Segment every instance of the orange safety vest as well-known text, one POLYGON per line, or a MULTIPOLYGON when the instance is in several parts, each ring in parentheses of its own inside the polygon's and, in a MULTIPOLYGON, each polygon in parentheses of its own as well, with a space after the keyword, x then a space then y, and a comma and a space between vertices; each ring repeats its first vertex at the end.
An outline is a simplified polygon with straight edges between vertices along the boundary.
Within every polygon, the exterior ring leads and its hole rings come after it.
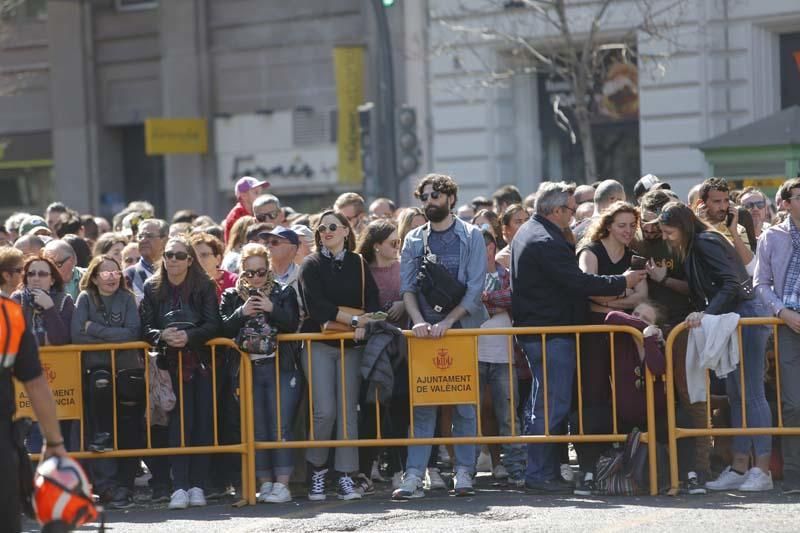
POLYGON ((21 339, 26 327, 26 324, 21 306, 12 300, 5 297, 0 297, 0 372, 13 367, 20 347, 21 339))

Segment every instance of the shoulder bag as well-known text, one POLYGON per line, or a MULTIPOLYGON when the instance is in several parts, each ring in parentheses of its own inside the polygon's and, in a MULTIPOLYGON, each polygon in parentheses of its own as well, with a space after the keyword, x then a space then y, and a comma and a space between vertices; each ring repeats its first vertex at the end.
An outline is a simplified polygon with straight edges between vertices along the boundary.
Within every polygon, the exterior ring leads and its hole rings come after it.
POLYGON ((428 239, 430 231, 430 222, 423 228, 423 255, 421 267, 417 275, 418 285, 420 291, 428 303, 438 313, 447 314, 460 303, 466 293, 466 285, 455 279, 445 267, 438 263, 435 255, 431 253, 428 243, 428 239))

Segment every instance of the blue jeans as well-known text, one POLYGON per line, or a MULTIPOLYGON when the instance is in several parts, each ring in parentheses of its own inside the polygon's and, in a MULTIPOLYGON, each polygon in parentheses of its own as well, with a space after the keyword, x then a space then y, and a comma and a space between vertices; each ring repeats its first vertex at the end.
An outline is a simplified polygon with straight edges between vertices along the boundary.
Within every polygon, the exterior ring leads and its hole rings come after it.
MULTIPOLYGON (((477 426, 476 410, 474 405, 454 405, 453 410, 453 420, 452 437, 476 436, 477 426)), ((434 437, 436 427, 438 406, 433 406, 414 407, 414 436, 420 438, 429 438, 434 437)), ((406 474, 422 477, 427 467, 431 451, 431 445, 419 445, 408 447, 406 474)), ((474 444, 463 444, 454 446, 455 459, 454 472, 464 471, 474 474, 476 448, 474 444)))
MULTIPOLYGON (((563 434, 571 407, 573 383, 576 367, 576 356, 575 339, 571 337, 548 337, 546 345, 548 409, 549 434, 563 434)), ((526 410, 525 433, 529 435, 545 435, 542 342, 540 336, 519 339, 526 356, 533 376, 531 395, 526 410)), ((529 444, 528 449, 528 462, 526 472, 526 482, 549 481, 560 477, 559 447, 554 444, 529 444)))
MULTIPOLYGON (((513 427, 518 435, 520 431, 520 426, 516 413, 516 407, 519 403, 516 370, 512 367, 511 382, 512 388, 509 382, 509 363, 497 363, 479 362, 479 379, 481 395, 487 387, 491 395, 494 414, 498 425, 498 432, 500 436, 511 436, 513 427), (513 393, 515 412, 510 411, 510 400, 513 393)), ((503 453, 503 464, 512 479, 520 479, 524 472, 526 459, 523 445, 517 444, 502 444, 501 448, 503 453)))
MULTIPOLYGON (((184 429, 184 446, 200 446, 213 444, 213 410, 212 379, 210 372, 205 376, 198 367, 193 371, 190 381, 183 381, 183 398, 179 393, 178 375, 171 372, 173 388, 176 394, 176 405, 169 415, 169 447, 181 447, 180 402, 183 401, 184 429)), ((197 455, 177 455, 169 457, 172 472, 173 490, 187 490, 192 487, 206 488, 209 478, 210 457, 206 454, 197 455)))
MULTIPOLYGON (((767 326, 747 326, 742 328, 742 348, 744 362, 745 394, 747 427, 772 427, 771 412, 765 396, 764 375, 766 345, 771 328, 767 326)), ((726 377, 726 387, 731 413, 731 428, 742 427, 741 391, 740 372, 738 367, 726 377)), ((758 436, 737 436, 733 438, 733 449, 735 453, 749 454, 752 448, 757 457, 771 454, 772 435, 760 435, 758 436)), ((735 311, 743 318, 750 317, 769 316, 763 306, 755 300, 748 300, 740 303, 735 311)))
MULTIPOLYGON (((277 420, 277 394, 275 364, 275 359, 271 358, 262 363, 256 362, 252 365, 253 377, 254 432, 256 441, 278 441, 277 420)), ((301 380, 298 370, 281 370, 279 373, 280 385, 281 415, 281 441, 292 441, 291 429, 301 392, 301 380)), ((256 477, 263 478, 270 478, 273 471, 276 476, 291 475, 293 468, 293 449, 275 449, 256 451, 256 477)))

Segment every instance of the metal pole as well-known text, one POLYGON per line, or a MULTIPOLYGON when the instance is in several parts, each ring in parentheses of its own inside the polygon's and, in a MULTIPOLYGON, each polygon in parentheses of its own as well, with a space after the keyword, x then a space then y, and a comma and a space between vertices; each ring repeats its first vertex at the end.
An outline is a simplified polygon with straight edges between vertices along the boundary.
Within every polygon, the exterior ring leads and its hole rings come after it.
POLYGON ((377 137, 378 141, 377 188, 378 195, 388 195, 397 202, 399 192, 396 170, 395 135, 395 90, 391 38, 386 11, 381 0, 370 0, 376 17, 378 46, 377 78, 378 86, 377 102, 378 106, 378 118, 377 137))

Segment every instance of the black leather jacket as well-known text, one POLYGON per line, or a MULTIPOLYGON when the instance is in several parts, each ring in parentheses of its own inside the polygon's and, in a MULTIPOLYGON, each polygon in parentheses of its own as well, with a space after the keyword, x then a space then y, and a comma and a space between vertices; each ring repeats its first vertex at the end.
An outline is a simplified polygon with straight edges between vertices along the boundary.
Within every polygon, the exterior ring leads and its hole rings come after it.
MULTIPOLYGON (((180 298, 180 319, 187 322, 191 322, 194 326, 181 328, 188 334, 188 349, 207 356, 211 351, 204 345, 210 340, 217 336, 220 330, 220 320, 217 303, 216 288, 214 282, 210 280, 193 290, 185 302, 180 298)), ((168 315, 174 308, 172 301, 158 301, 151 278, 144 284, 144 296, 140 306, 140 314, 144 339, 154 345, 159 344, 161 332, 167 327, 172 320, 168 315)), ((168 354, 175 350, 168 349, 168 354)))
POLYGON ((695 235, 694 241, 689 248, 684 264, 690 291, 690 299, 695 309, 716 315, 734 312, 740 300, 741 285, 747 281, 749 276, 736 251, 724 236, 714 231, 705 231, 695 235))

